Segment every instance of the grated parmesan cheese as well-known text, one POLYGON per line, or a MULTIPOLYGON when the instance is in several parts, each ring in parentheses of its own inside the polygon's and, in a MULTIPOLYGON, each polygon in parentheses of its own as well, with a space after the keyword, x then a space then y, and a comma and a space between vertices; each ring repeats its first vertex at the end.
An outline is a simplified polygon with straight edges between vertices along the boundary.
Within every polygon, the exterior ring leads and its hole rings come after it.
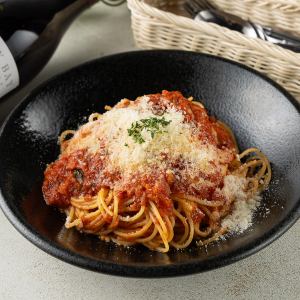
POLYGON ((130 128, 131 124, 145 118, 158 117, 153 113, 153 109, 148 100, 148 96, 140 97, 137 105, 130 105, 124 108, 116 107, 107 112, 97 121, 83 125, 70 142, 66 152, 72 152, 75 150, 87 148, 91 153, 97 153, 101 147, 101 143, 105 143, 105 150, 112 168, 125 172, 146 171, 150 166, 150 170, 155 165, 162 169, 166 168, 169 161, 175 161, 179 159, 184 162, 190 177, 201 171, 207 173, 215 171, 216 166, 212 167, 211 163, 212 161, 217 165, 220 158, 220 154, 215 146, 201 142, 197 137, 201 129, 192 123, 184 122, 184 114, 173 107, 168 107, 163 115, 166 121, 172 121, 164 129, 164 133, 156 134, 153 139, 148 131, 142 130, 141 134, 145 142, 141 144, 136 143, 128 134, 127 130, 130 128), (164 159, 167 155, 168 159, 164 159))
POLYGON ((222 227, 227 227, 230 232, 238 233, 242 233, 252 225, 252 220, 254 212, 260 204, 261 198, 258 194, 249 199, 244 191, 246 183, 246 179, 241 177, 232 175, 229 175, 224 177, 224 186, 223 190, 225 195, 229 197, 233 197, 235 199, 234 204, 233 211, 227 216, 223 219, 222 223, 222 227))

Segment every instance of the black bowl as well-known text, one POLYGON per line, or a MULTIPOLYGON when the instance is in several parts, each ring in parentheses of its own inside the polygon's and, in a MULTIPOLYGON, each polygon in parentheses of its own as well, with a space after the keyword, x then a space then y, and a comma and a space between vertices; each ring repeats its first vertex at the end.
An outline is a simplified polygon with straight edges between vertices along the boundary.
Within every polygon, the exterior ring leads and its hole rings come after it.
POLYGON ((142 51, 121 54, 107 57, 88 63, 56 77, 37 89, 20 104, 8 118, 0 132, 0 203, 4 212, 13 225, 27 238, 37 246, 56 257, 81 267, 105 273, 127 276, 146 277, 172 276, 200 272, 229 264, 256 252, 275 240, 300 217, 300 123, 299 104, 281 88, 259 74, 237 64, 214 57, 189 52, 175 51, 142 51), (57 139, 60 132, 68 128, 77 128, 91 112, 102 111, 105 104, 113 105, 120 99, 125 97, 133 99, 140 95, 159 92, 163 89, 180 90, 187 96, 193 95, 197 99, 201 99, 211 114, 224 121, 234 130, 241 150, 253 146, 260 148, 269 158, 272 164, 273 176, 269 190, 264 193, 263 204, 255 216, 254 225, 242 235, 231 237, 203 248, 193 246, 183 251, 175 251, 165 254, 150 251, 142 247, 125 248, 102 242, 95 237, 81 234, 75 230, 65 230, 64 225, 64 216, 57 210, 44 204, 41 192, 41 184, 46 164, 56 159, 59 153, 57 139))

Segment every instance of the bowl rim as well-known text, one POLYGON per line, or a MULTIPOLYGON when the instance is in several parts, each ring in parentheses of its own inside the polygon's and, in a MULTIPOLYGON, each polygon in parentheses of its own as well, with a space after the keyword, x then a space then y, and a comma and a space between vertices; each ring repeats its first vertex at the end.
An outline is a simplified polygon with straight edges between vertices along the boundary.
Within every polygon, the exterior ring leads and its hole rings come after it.
MULTIPOLYGON (((139 266, 128 264, 107 262, 102 260, 95 260, 86 256, 81 255, 59 246, 49 239, 36 232, 32 226, 21 219, 10 207, 4 196, 5 191, 0 185, 0 206, 4 214, 11 224, 27 239, 36 246, 47 253, 70 264, 90 270, 102 273, 127 277, 155 278, 187 275, 192 274, 199 273, 228 265, 247 257, 261 250, 273 242, 294 225, 300 217, 300 194, 298 201, 285 218, 278 224, 262 236, 256 239, 244 247, 232 251, 228 254, 221 254, 218 258, 210 257, 206 261, 200 262, 195 261, 155 266, 139 266)), ((293 105, 300 114, 300 103, 281 86, 266 76, 250 68, 239 63, 212 55, 182 50, 138 50, 118 53, 97 58, 66 70, 55 75, 36 87, 24 97, 7 116, 0 129, 0 144, 6 128, 15 115, 17 115, 27 104, 31 102, 32 97, 40 92, 44 87, 64 74, 71 72, 78 69, 116 57, 120 58, 128 56, 153 54, 160 55, 160 53, 183 55, 187 54, 210 58, 228 63, 250 72, 259 77, 273 86, 286 97, 289 102, 293 105)))

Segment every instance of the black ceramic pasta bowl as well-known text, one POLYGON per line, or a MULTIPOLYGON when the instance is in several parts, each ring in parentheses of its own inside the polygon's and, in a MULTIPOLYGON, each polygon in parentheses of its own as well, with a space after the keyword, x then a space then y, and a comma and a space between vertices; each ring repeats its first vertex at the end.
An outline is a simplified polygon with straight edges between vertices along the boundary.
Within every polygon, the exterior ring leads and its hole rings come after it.
POLYGON ((229 264, 256 252, 272 242, 288 229, 300 216, 300 123, 299 104, 279 86, 259 74, 237 64, 214 57, 190 52, 176 51, 139 51, 105 57, 80 66, 54 78, 37 89, 24 100, 7 119, 0 132, 0 204, 5 214, 12 224, 27 238, 37 246, 56 257, 73 264, 92 270, 115 275, 142 277, 156 277, 181 275, 205 271, 229 264), (263 195, 263 205, 255 214, 253 226, 242 234, 211 244, 207 248, 193 246, 183 251, 172 250, 167 254, 157 253, 142 247, 126 248, 103 242, 95 237, 81 234, 74 229, 68 230, 64 228, 64 215, 57 210, 46 205, 41 195, 41 185, 46 165, 56 159, 59 153, 58 136, 65 129, 75 129, 87 119, 84 118, 93 112, 102 112, 105 105, 113 105, 122 98, 134 99, 141 95, 160 92, 164 89, 171 90, 180 90, 185 95, 200 99, 211 114, 224 121, 233 129, 241 150, 252 146, 259 147, 269 158, 272 165, 273 177, 269 188, 263 195))

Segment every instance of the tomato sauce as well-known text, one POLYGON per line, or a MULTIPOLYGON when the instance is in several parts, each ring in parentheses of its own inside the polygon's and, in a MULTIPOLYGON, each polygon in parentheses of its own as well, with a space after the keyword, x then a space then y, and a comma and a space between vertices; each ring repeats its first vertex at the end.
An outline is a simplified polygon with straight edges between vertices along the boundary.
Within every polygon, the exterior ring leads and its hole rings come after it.
MULTIPOLYGON (((130 180, 124 181, 121 174, 117 171, 112 171, 107 167, 107 163, 105 156, 98 154, 92 154, 85 150, 78 150, 70 154, 66 154, 62 153, 59 159, 48 166, 45 172, 45 177, 42 189, 47 204, 57 206, 61 208, 67 208, 70 204, 71 197, 86 196, 95 196, 99 191, 103 187, 113 188, 122 202, 128 199, 134 199, 134 204, 137 210, 142 205, 146 205, 148 201, 153 201, 162 214, 171 214, 173 209, 173 202, 170 198, 171 193, 188 194, 197 196, 200 198, 210 200, 226 201, 218 191, 223 186, 223 176, 218 168, 208 174, 199 172, 198 177, 190 180, 181 180, 181 171, 183 164, 179 161, 169 163, 173 173, 163 172, 158 172, 154 168, 152 174, 135 174, 130 180), (192 182, 203 179, 205 183, 200 188, 194 189, 192 182)), ((180 92, 173 92, 163 91, 162 94, 155 94, 149 95, 150 101, 152 102, 154 110, 159 114, 164 113, 166 102, 161 101, 162 96, 177 109, 183 111, 185 122, 193 122, 201 128, 198 138, 205 143, 214 145, 220 149, 227 149, 232 151, 232 155, 228 159, 228 163, 234 159, 235 147, 234 141, 228 130, 224 129, 214 118, 210 118, 203 107, 187 100, 180 92)), ((199 222, 204 216, 203 212, 195 207, 192 213, 192 218, 195 222, 199 222)), ((212 161, 212 170, 214 166, 212 161)))
POLYGON ((114 181, 116 181, 119 177, 119 173, 110 173, 105 170, 103 157, 102 159, 100 155, 92 155, 87 152, 87 150, 78 150, 69 155, 63 155, 56 161, 48 166, 44 175, 45 177, 42 189, 47 204, 57 206, 61 208, 65 208, 69 206, 71 197, 76 197, 82 195, 89 196, 93 196, 97 194, 101 187, 111 187, 114 181))

